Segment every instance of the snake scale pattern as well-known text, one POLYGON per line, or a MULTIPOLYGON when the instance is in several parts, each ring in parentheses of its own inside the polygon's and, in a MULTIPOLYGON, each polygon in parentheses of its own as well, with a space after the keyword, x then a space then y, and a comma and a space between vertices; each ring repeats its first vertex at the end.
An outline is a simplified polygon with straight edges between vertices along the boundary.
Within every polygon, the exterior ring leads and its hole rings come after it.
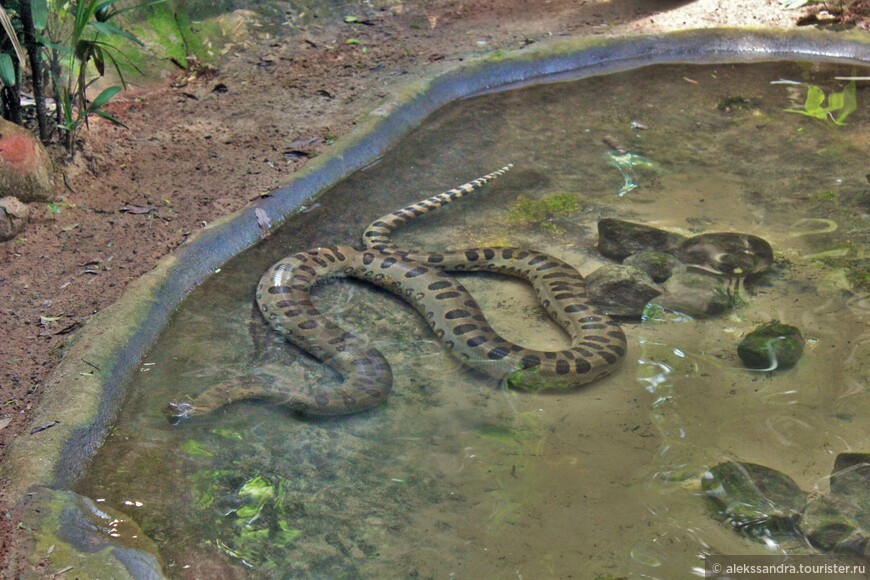
POLYGON ((515 247, 485 247, 435 253, 402 249, 391 241, 391 233, 403 224, 464 196, 509 170, 512 165, 377 219, 363 232, 364 251, 347 246, 323 246, 296 253, 277 262, 263 275, 256 289, 257 304, 270 325, 294 344, 333 368, 344 378, 336 388, 268 382, 258 378, 233 379, 208 388, 191 402, 171 403, 167 409, 170 419, 208 412, 234 401, 250 398, 266 399, 312 415, 339 415, 362 411, 387 399, 393 383, 391 367, 383 354, 355 335, 322 316, 310 298, 312 286, 329 278, 350 276, 376 284, 408 301, 425 319, 443 345, 467 366, 502 380, 509 387, 530 391, 574 388, 611 373, 626 353, 626 338, 621 328, 588 300, 582 275, 569 264, 545 253, 515 247), (561 351, 536 351, 513 344, 493 331, 473 296, 448 272, 455 271, 494 271, 528 280, 547 312, 571 337, 571 347, 561 351))

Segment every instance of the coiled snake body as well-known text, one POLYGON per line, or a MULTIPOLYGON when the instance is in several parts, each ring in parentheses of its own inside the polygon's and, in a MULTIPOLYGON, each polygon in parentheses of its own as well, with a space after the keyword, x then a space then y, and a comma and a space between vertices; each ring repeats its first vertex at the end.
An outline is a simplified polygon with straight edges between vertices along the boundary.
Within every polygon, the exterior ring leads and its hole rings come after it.
POLYGON ((166 413, 173 419, 210 411, 227 403, 248 398, 264 398, 313 415, 339 415, 360 411, 384 402, 392 387, 392 370, 382 353, 321 315, 311 300, 310 289, 326 278, 350 276, 369 281, 405 299, 418 310, 446 348, 460 358, 465 365, 502 380, 509 387, 528 390, 572 388, 595 380, 612 372, 626 352, 626 338, 621 328, 587 300, 583 278, 572 266, 543 252, 511 247, 477 248, 437 253, 405 250, 391 242, 391 233, 403 223, 434 210, 469 193, 509 170, 509 166, 463 185, 379 218, 364 231, 364 251, 345 246, 317 247, 288 256, 272 266, 262 277, 255 292, 258 306, 271 326, 293 343, 338 371, 345 380, 336 388, 268 383, 259 378, 235 379, 210 387, 190 402, 170 403, 166 413), (518 346, 495 333, 472 296, 448 271, 496 271, 529 281, 543 306, 571 337, 571 347, 561 351, 537 351, 518 346))

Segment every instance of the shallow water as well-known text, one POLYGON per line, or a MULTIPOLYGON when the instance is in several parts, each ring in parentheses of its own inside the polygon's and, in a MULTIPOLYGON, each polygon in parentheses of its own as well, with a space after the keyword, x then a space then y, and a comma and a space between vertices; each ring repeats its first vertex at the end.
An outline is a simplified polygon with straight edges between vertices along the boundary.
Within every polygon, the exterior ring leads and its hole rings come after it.
MULTIPOLYGON (((770 83, 779 79, 802 80, 839 91, 831 77, 853 71, 798 63, 730 66, 664 66, 474 98, 445 108, 375 165, 328 191, 266 241, 228 264, 189 297, 140 368, 120 421, 77 491, 128 512, 160 546, 171 577, 571 577, 622 576, 672 579, 697 573, 703 554, 808 553, 798 541, 765 547, 716 521, 694 481, 709 468, 727 459, 763 464, 792 476, 805 491, 825 492, 836 454, 869 450, 870 299, 847 289, 867 257, 869 129, 866 91, 858 87, 858 109, 841 126, 783 111, 803 104, 807 87, 770 83), (270 264, 292 251, 327 243, 357 243, 366 224, 392 210, 498 168, 510 161, 516 168, 485 189, 405 228, 395 238, 404 245, 432 249, 508 244, 548 251, 588 274, 608 261, 595 251, 597 219, 614 216, 687 233, 739 231, 767 238, 776 252, 777 266, 745 294, 745 304, 720 319, 625 323, 630 355, 616 374, 574 392, 547 396, 502 391, 495 382, 465 370, 443 350, 414 311, 399 300, 356 281, 319 288, 315 302, 329 316, 373 341, 385 353, 395 372, 395 389, 386 405, 357 415, 315 421, 257 401, 240 403, 171 427, 161 412, 166 403, 234 375, 277 373, 303 383, 338 381, 328 369, 265 329, 252 304, 255 283, 270 264), (793 370, 768 373, 742 370, 735 346, 755 325, 775 318, 800 328, 808 344, 803 358, 793 370), (577 207, 528 224, 516 223, 516 203, 567 192, 578 195, 577 207), (629 176, 638 187, 619 196, 625 177, 609 161, 610 142, 648 159, 629 176)), ((526 346, 557 349, 568 343, 522 283, 493 276, 463 275, 463 281, 478 298, 497 331, 526 346)))

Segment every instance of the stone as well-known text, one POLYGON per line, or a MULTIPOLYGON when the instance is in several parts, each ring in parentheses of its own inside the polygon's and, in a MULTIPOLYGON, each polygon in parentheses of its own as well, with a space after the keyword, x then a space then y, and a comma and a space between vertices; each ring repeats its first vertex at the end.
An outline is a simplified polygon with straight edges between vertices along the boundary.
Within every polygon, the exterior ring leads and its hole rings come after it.
POLYGON ((677 271, 663 285, 665 293, 655 298, 652 303, 665 309, 700 319, 714 317, 729 311, 733 306, 734 300, 729 293, 726 285, 722 278, 696 272, 686 271, 677 271))
POLYGON ((41 488, 30 496, 30 500, 23 513, 21 529, 28 531, 15 539, 14 550, 25 554, 31 565, 39 565, 41 559, 46 559, 49 570, 73 570, 76 578, 101 578, 161 580, 165 578, 156 546, 129 516, 107 505, 97 504, 91 499, 69 491, 41 488))
POLYGON ((820 497, 809 503, 800 518, 799 527, 801 532, 813 546, 822 551, 840 553, 849 552, 861 555, 870 555, 868 548, 868 525, 870 521, 870 499, 865 496, 842 496, 830 495, 820 497))
POLYGON ((802 356, 804 340, 800 332, 796 327, 784 324, 775 320, 758 327, 752 332, 745 336, 738 346, 737 353, 746 368, 761 370, 768 370, 787 369, 793 367, 802 356))
POLYGON ((763 465, 741 462, 727 462, 715 466, 702 477, 702 489, 715 506, 717 515, 737 529, 754 537, 770 537, 778 532, 791 533, 797 530, 797 521, 807 502, 807 496, 789 476, 763 465))
POLYGON ((633 254, 645 251, 664 252, 673 252, 686 239, 684 236, 641 224, 610 218, 598 221, 598 230, 599 236, 598 249, 601 254, 614 260, 621 261, 633 254))
POLYGON ((52 160, 44 146, 28 130, 13 123, 0 119, 0 197, 13 196, 23 202, 47 202, 56 198, 57 186, 52 160))
POLYGON ((686 265, 731 278, 744 278, 759 274, 769 269, 773 263, 773 251, 769 243, 759 237, 747 234, 733 233, 709 233, 694 236, 682 242, 676 252, 677 257, 686 265))
POLYGON ((663 291, 644 271, 632 266, 608 264, 593 272, 585 278, 587 293, 592 302, 611 316, 631 318, 640 318, 646 305, 663 291))
POLYGON ((29 211, 27 205, 23 203, 13 196, 0 198, 0 242, 11 240, 17 236, 24 228, 28 219, 29 211))
POLYGON ((830 478, 831 494, 870 497, 870 453, 841 453, 836 457, 833 472, 830 478))
POLYGON ((642 251, 627 257, 623 262, 624 265, 628 265, 636 267, 644 271, 657 283, 665 282, 674 272, 685 269, 680 261, 672 254, 664 252, 646 251, 642 251))

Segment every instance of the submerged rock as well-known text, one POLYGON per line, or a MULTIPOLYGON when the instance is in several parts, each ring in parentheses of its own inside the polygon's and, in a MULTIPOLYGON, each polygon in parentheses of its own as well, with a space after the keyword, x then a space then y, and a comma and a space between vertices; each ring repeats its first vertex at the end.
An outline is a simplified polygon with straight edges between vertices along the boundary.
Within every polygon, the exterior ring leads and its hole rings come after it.
POLYGON ((754 235, 735 233, 709 233, 694 236, 681 243, 676 254, 680 261, 686 265, 731 278, 745 278, 766 271, 773 263, 773 251, 769 243, 754 235))
POLYGON ((592 302, 612 316, 635 318, 640 318, 646 305, 663 291, 644 271, 632 266, 610 264, 604 266, 593 272, 585 278, 587 292, 592 302))
POLYGON ((745 337, 738 346, 737 352, 745 367, 753 369, 766 370, 787 369, 793 367, 802 356, 804 340, 799 330, 795 326, 786 325, 774 320, 760 326, 745 337))
POLYGON ((861 496, 870 498, 870 453, 841 453, 836 458, 833 472, 830 479, 831 494, 861 496))
POLYGON ((807 502, 806 495, 791 478, 782 473, 762 465, 740 462, 725 462, 714 467, 702 477, 702 489, 715 504, 719 515, 736 528, 756 537, 769 536, 776 532, 792 533, 797 530, 797 520, 807 502))
POLYGON ((665 309, 685 314, 694 318, 707 318, 725 313, 733 307, 734 299, 730 296, 726 285, 721 278, 695 272, 685 271, 673 274, 664 284, 665 293, 655 298, 652 302, 665 309))
POLYGON ((660 252, 674 252, 686 238, 680 235, 646 225, 610 218, 599 220, 598 225, 599 238, 598 249, 601 254, 609 258, 620 261, 634 254, 645 251, 660 252))
POLYGON ((32 496, 22 519, 22 526, 32 534, 33 547, 29 550, 23 541, 18 543, 17 550, 24 549, 31 565, 39 565, 39 560, 47 559, 50 570, 72 570, 77 578, 163 579, 162 565, 155 545, 130 517, 105 505, 98 505, 90 499, 72 492, 41 488, 32 496))
POLYGON ((10 240, 17 236, 25 227, 29 212, 27 206, 16 198, 9 196, 0 198, 0 242, 10 240))
POLYGON ((662 283, 672 276, 675 272, 684 269, 682 263, 672 254, 664 252, 648 251, 644 251, 627 257, 623 262, 624 265, 628 265, 636 267, 644 271, 657 283, 662 283))
POLYGON ((865 495, 857 496, 848 496, 830 495, 818 498, 808 504, 800 520, 800 530, 814 547, 825 552, 847 552, 863 555, 870 555, 868 544, 870 537, 870 497, 865 495))

